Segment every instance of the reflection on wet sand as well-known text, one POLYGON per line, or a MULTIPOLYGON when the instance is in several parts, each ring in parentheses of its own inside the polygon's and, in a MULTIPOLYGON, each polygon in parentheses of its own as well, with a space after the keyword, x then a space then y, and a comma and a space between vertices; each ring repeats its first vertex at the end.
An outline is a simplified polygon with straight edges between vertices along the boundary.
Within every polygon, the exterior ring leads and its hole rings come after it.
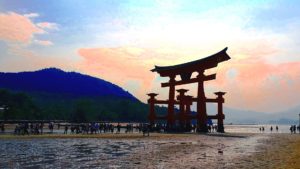
POLYGON ((269 135, 247 134, 239 135, 237 134, 231 135, 235 137, 224 137, 224 135, 216 135, 180 134, 176 135, 172 134, 159 134, 153 136, 135 139, 112 139, 90 138, 56 139, 6 139, 0 140, 0 153, 1 159, 0 164, 0 168, 16 168, 23 167, 46 168, 80 168, 84 167, 99 168, 187 168, 211 168, 226 167, 230 161, 242 155, 250 154, 257 151, 256 148, 262 140, 267 139, 269 135))

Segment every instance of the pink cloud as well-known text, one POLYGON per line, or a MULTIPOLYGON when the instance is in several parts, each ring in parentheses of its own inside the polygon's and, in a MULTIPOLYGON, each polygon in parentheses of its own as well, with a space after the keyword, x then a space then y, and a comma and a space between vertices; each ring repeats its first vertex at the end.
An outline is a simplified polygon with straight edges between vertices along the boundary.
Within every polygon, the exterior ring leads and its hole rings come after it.
POLYGON ((7 41, 12 41, 16 42, 29 43, 34 34, 44 33, 45 31, 42 29, 38 27, 27 17, 13 12, 8 12, 10 13, 0 13, 0 39, 7 41))
MULTIPOLYGON (((272 64, 266 61, 267 56, 276 54, 276 50, 266 48, 263 50, 256 50, 251 53, 251 50, 238 51, 230 51, 229 53, 232 59, 219 65, 216 70, 217 76, 217 80, 206 82, 207 97, 211 97, 214 92, 221 90, 227 92, 226 96, 226 106, 236 108, 272 112, 283 110, 299 104, 300 97, 297 93, 300 89, 300 62, 289 62, 277 64, 272 64), (244 58, 236 57, 238 54, 246 56, 244 58), (260 57, 249 57, 253 54, 260 57)), ((168 89, 160 87, 160 82, 165 82, 169 79, 155 79, 156 73, 150 72, 154 65, 171 65, 178 64, 176 58, 180 58, 181 54, 171 59, 169 52, 160 52, 156 49, 148 49, 122 47, 118 48, 84 48, 77 50, 82 59, 76 66, 81 71, 99 77, 117 84, 127 89, 144 102, 147 98, 146 93, 151 92, 160 92, 159 98, 166 99, 168 89)), ((195 86, 190 85, 188 86, 178 86, 178 88, 186 88, 190 89, 189 94, 196 96, 196 91, 195 86)), ((177 55, 172 50, 172 56, 177 55)))
POLYGON ((299 105, 300 96, 298 92, 300 91, 300 62, 291 62, 276 64, 272 64, 258 58, 250 58, 229 62, 227 66, 222 68, 218 71, 217 80, 214 82, 208 83, 216 87, 228 92, 227 98, 227 102, 231 107, 235 107, 260 111, 278 111, 290 108, 291 107, 299 105), (228 76, 228 73, 232 70, 236 71, 235 72, 234 76, 228 76))
MULTIPOLYGON (((78 68, 85 72, 99 77, 117 84, 122 86, 126 86, 130 81, 134 81, 140 85, 140 89, 133 89, 137 92, 135 94, 140 98, 146 98, 145 94, 151 88, 152 82, 154 78, 154 74, 150 70, 152 65, 148 64, 145 59, 145 55, 147 55, 147 51, 142 49, 134 48, 83 48, 78 50, 79 55, 84 59, 78 64, 78 68)), ((128 91, 131 90, 129 85, 128 91)))

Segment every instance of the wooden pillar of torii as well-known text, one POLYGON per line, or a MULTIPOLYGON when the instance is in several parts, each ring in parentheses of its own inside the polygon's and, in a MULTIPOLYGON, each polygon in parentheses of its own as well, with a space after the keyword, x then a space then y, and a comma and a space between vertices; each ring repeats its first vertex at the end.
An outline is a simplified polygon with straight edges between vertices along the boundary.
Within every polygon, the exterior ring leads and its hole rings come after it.
POLYGON ((148 101, 150 107, 149 120, 152 125, 158 119, 167 121, 167 129, 172 130, 176 128, 176 121, 179 120, 179 126, 182 127, 188 121, 192 119, 197 119, 197 132, 207 132, 207 119, 217 119, 220 126, 218 129, 219 132, 224 132, 223 122, 224 116, 222 108, 222 104, 224 103, 223 95, 226 93, 220 92, 215 93, 218 97, 215 99, 207 99, 205 95, 204 88, 204 81, 212 80, 216 78, 216 74, 206 75, 204 73, 206 69, 217 67, 218 63, 229 60, 231 58, 226 54, 227 47, 225 49, 215 54, 208 57, 191 62, 186 63, 178 65, 162 67, 157 66, 151 71, 159 73, 163 77, 169 77, 169 82, 160 84, 163 87, 169 87, 169 96, 168 100, 157 100, 154 98, 158 95, 154 93, 147 94, 151 97, 148 101), (181 85, 188 84, 192 83, 197 83, 198 85, 197 97, 196 98, 184 96, 187 90, 183 89, 177 90, 179 94, 176 101, 175 98, 175 94, 176 86, 181 85), (168 112, 166 116, 160 117, 156 116, 154 109, 155 104, 168 104, 168 112), (218 102, 218 114, 214 116, 208 116, 206 110, 206 102, 218 102), (197 102, 197 113, 195 117, 187 115, 190 110, 190 106, 193 102, 197 102), (179 106, 179 114, 176 116, 174 107, 177 103, 179 106), (196 78, 191 78, 192 72, 197 72, 198 74, 196 78), (181 80, 177 81, 175 79, 178 74, 181 78, 181 80), (188 99, 190 101, 188 104, 188 99))
POLYGON ((179 124, 181 129, 185 128, 187 116, 186 117, 187 110, 186 112, 187 108, 187 96, 186 98, 185 93, 189 90, 184 89, 180 89, 178 90, 177 90, 179 94, 177 97, 177 99, 179 102, 179 115, 178 113, 179 124))

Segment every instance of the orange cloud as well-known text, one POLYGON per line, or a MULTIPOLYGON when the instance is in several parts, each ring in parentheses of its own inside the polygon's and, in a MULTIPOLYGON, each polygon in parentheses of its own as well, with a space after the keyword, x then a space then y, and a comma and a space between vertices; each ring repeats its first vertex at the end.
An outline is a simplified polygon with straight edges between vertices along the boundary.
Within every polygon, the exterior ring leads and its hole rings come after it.
MULTIPOLYGON (((237 49, 228 51, 232 59, 219 65, 212 73, 217 73, 217 80, 206 82, 205 88, 207 97, 215 97, 212 93, 221 90, 227 92, 226 96, 226 106, 236 108, 272 112, 283 110, 299 104, 300 97, 296 91, 300 91, 300 62, 291 62, 276 64, 272 64, 267 61, 268 56, 277 55, 276 50, 269 48, 265 48, 262 50, 256 50, 251 53, 251 50, 240 50, 237 49), (243 55, 246 57, 241 57, 237 55, 243 55), (255 55, 259 57, 250 57, 255 55)), ((123 87, 143 101, 147 99, 146 93, 151 92, 160 92, 159 98, 163 99, 167 99, 168 88, 160 88, 160 83, 168 80, 168 78, 158 78, 157 74, 149 71, 156 65, 172 65, 185 62, 186 54, 181 51, 176 53, 177 50, 149 49, 121 47, 119 48, 83 48, 78 50, 79 55, 84 59, 78 63, 77 68, 81 71, 99 77, 117 84, 123 87)), ((185 88, 190 89, 188 94, 196 96, 196 85, 189 85, 187 86, 179 86, 176 88, 185 88)), ((189 60, 195 60, 196 56, 188 57, 189 60)))
POLYGON ((229 62, 227 66, 222 68, 218 71, 217 80, 209 84, 228 92, 227 99, 227 104, 232 107, 262 111, 278 111, 290 108, 299 104, 300 96, 299 97, 300 87, 300 62, 291 62, 276 64, 271 64, 261 59, 250 58, 229 62))
POLYGON ((99 77, 122 86, 127 86, 127 88, 131 93, 133 90, 137 92, 135 94, 140 98, 145 98, 145 94, 149 91, 152 84, 154 78, 154 74, 150 70, 153 65, 148 62, 149 60, 147 50, 142 49, 138 48, 132 48, 126 47, 124 48, 83 48, 78 50, 79 55, 83 57, 83 61, 78 64, 78 68, 85 72, 99 77), (130 89, 130 84, 136 88, 134 89, 130 89), (132 85, 134 83, 137 85, 132 85))
POLYGON ((12 41, 25 43, 29 43, 31 39, 34 34, 43 33, 44 33, 44 30, 38 27, 27 17, 13 12, 8 12, 10 13, 0 13, 0 39, 7 41, 12 41))

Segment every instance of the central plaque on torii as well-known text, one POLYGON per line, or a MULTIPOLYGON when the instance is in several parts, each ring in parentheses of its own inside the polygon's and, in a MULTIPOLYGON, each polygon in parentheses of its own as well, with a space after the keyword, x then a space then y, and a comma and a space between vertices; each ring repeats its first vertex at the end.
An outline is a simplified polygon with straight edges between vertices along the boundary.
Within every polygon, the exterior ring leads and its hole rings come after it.
POLYGON ((149 93, 150 98, 148 102, 150 106, 149 121, 152 126, 156 120, 167 120, 167 129, 171 131, 177 127, 175 124, 178 119, 179 123, 179 127, 184 128, 190 123, 192 119, 197 119, 197 131, 202 132, 207 132, 207 119, 218 119, 218 132, 224 132, 223 122, 224 116, 222 105, 224 102, 223 95, 226 93, 222 92, 216 92, 217 98, 215 99, 209 99, 205 97, 204 86, 204 81, 213 80, 216 78, 216 74, 204 75, 205 70, 217 67, 218 63, 226 61, 230 59, 229 55, 226 53, 227 47, 221 51, 217 53, 207 57, 197 60, 190 62, 177 65, 169 66, 154 66, 156 67, 150 71, 156 72, 162 77, 169 77, 169 81, 161 84, 162 87, 169 87, 169 96, 168 100, 157 100, 154 98, 158 95, 154 93, 149 93), (188 96, 185 95, 186 89, 181 89, 177 90, 179 94, 176 100, 175 95, 175 87, 179 85, 190 84, 193 83, 198 83, 198 89, 196 97, 188 96), (154 109, 155 104, 168 104, 168 115, 159 117, 155 114, 154 109), (218 103, 218 111, 217 115, 212 116, 208 116, 206 110, 206 102, 214 102, 218 103), (190 107, 193 101, 197 103, 197 112, 196 116, 190 115, 190 107), (179 104, 179 114, 175 115, 174 105, 179 104), (191 76, 193 72, 198 72, 197 77, 193 78, 191 76), (181 80, 177 81, 175 79, 178 74, 181 78, 181 80))

